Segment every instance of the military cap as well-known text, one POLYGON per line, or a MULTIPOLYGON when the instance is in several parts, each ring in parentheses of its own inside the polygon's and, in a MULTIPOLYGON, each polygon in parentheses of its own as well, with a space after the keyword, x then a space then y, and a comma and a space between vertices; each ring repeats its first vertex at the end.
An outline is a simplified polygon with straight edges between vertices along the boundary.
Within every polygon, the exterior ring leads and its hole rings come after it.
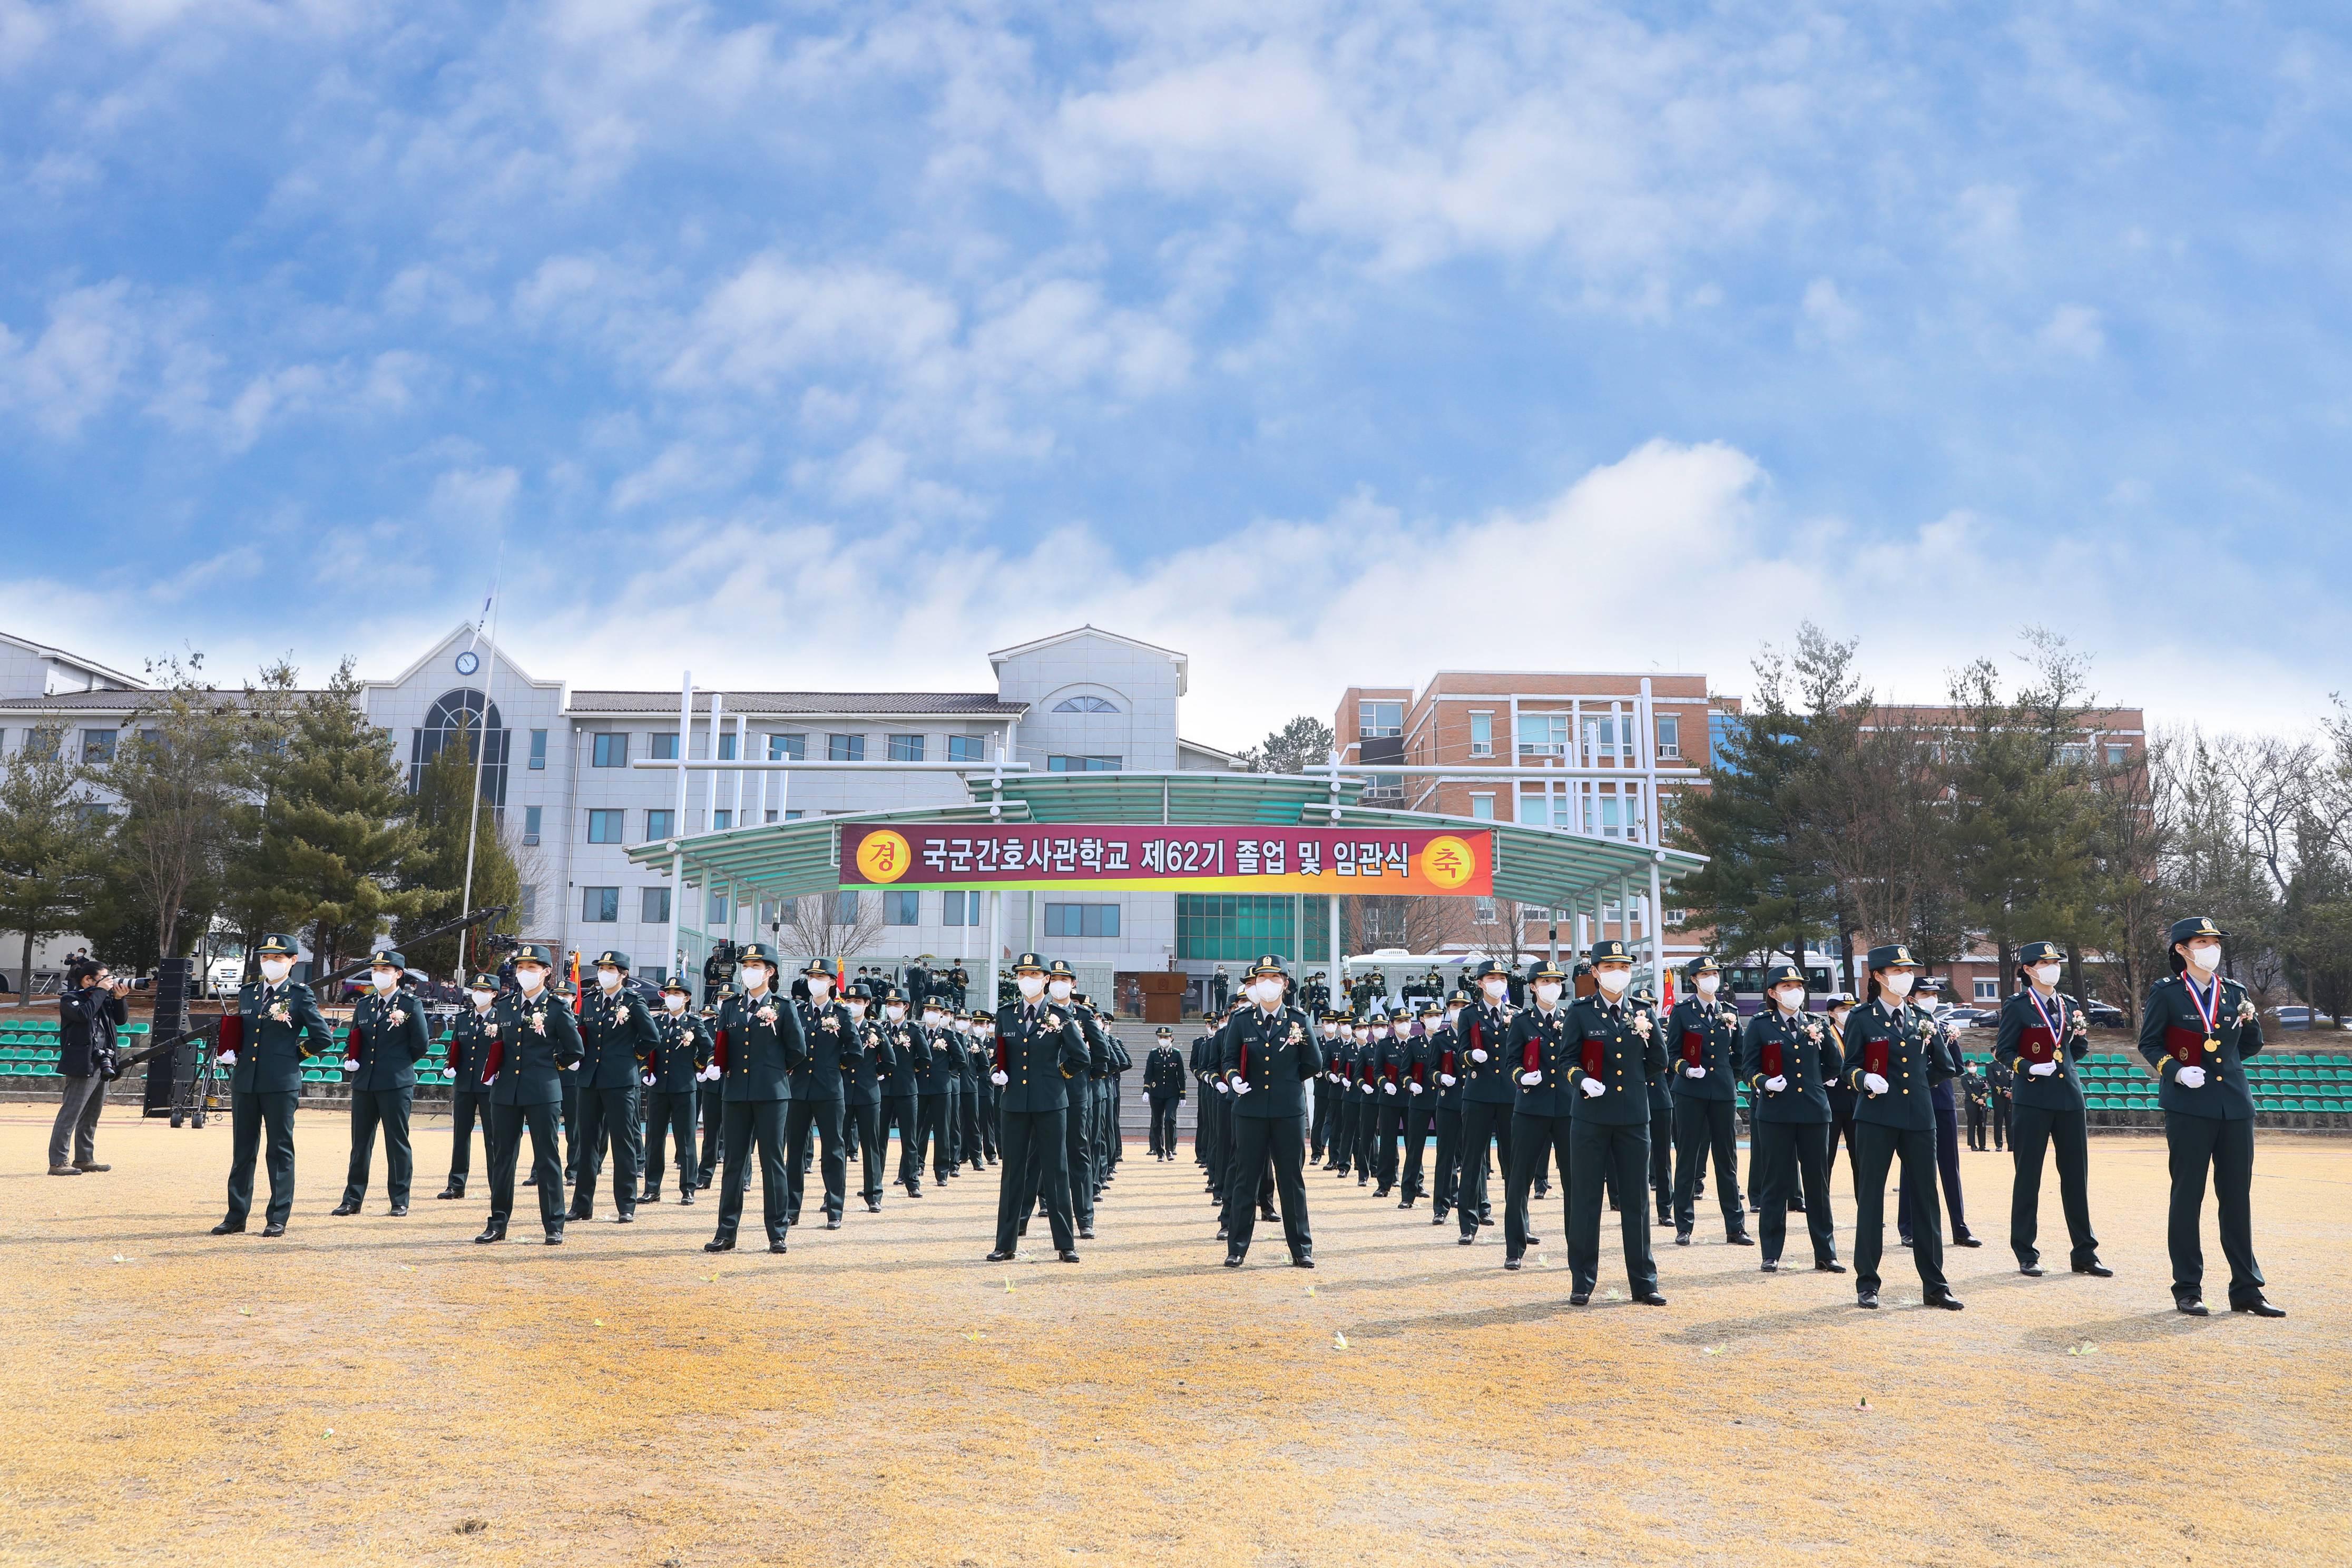
POLYGON ((1024 952, 1013 962, 1012 968, 1013 973, 1034 972, 1044 973, 1047 968, 1045 962, 1034 952, 1024 952))
POLYGON ((1866 958, 1866 967, 1873 971, 1899 967, 1919 968, 1919 964, 1907 944, 1899 942, 1876 946, 1870 949, 1866 958))
POLYGON ((982 1011, 975 1010, 964 1016, 969 1023, 992 1025, 994 1021, 992 1016, 982 1011))
POLYGON ((1260 956, 1256 962, 1249 966, 1245 972, 1245 978, 1254 979, 1264 977, 1288 978, 1283 961, 1279 955, 1270 953, 1260 956))
POLYGON ((1424 1020, 1444 1017, 1445 1010, 1443 1006, 1433 1002, 1424 1004, 1418 1016, 1424 1020))
POLYGON ((1695 980, 1701 974, 1720 973, 1720 966, 1711 955, 1702 955, 1685 963, 1681 971, 1685 978, 1695 980))
POLYGON ((1849 994, 1840 991, 1828 994, 1823 1000, 1828 1007, 1834 1008, 1842 1005, 1851 1007, 1854 1003, 1854 998, 1849 994))
POLYGON ((1596 964, 1601 962, 1633 962, 1624 942, 1611 939, 1595 942, 1589 950, 1587 957, 1590 962, 1596 964))
POLYGON ((2200 937, 2226 939, 2229 933, 2220 930, 2210 917, 2189 917, 2176 921, 2170 927, 2168 938, 2168 944, 2183 943, 2200 937))
POLYGON ((257 956, 276 956, 295 957, 297 952, 292 937, 283 933, 266 933, 255 950, 257 956))
POLYGON ((778 959, 773 948, 766 943, 754 942, 740 945, 737 951, 737 963, 764 963, 772 968, 778 967, 778 959))
POLYGON ((1326 1024, 1337 1024, 1347 1020, 1349 1016, 1345 1011, 1328 1007, 1318 1015, 1318 1022, 1326 1024))
POLYGON ((531 963, 552 969, 553 962, 550 950, 543 944, 529 942, 518 944, 511 956, 510 962, 516 964, 531 963))
POLYGON ((1567 977, 1556 963, 1547 959, 1535 961, 1530 966, 1526 978, 1530 984, 1544 981, 1565 981, 1567 977))
POLYGON ((1075 979, 1074 973, 1066 960, 1056 958, 1046 966, 1049 979, 1075 979))
POLYGON ((374 951, 370 962, 372 966, 389 966, 404 971, 407 966, 404 955, 397 950, 390 948, 383 948, 374 951))
POLYGON ((2047 961, 2063 961, 2064 954, 2056 943, 2045 941, 2027 942, 2021 950, 2019 961, 2021 965, 2031 966, 2047 961))
POLYGON ((1172 1038, 1172 1029, 1169 1026, 1164 1025, 1158 1027, 1155 1032, 1158 1037, 1165 1039, 1172 1038))
POLYGON ((499 976, 493 972, 479 972, 473 975, 468 984, 468 989, 483 989, 497 990, 500 988, 501 983, 499 976))
POLYGON ((835 970, 821 958, 812 958, 800 973, 806 977, 822 976, 834 979, 835 970))
POLYGON ((879 1001, 886 1005, 895 1003, 904 1005, 908 999, 903 991, 893 984, 886 988, 879 1001))
POLYGON ((1769 992, 1780 984, 1792 982, 1801 985, 1806 983, 1805 976, 1801 969, 1794 964, 1785 963, 1768 966, 1763 982, 1763 989, 1769 992))
POLYGON ((615 950, 607 949, 599 952, 592 963, 593 967, 612 966, 625 972, 631 968, 631 960, 628 953, 615 950))
POLYGON ((663 994, 677 994, 691 996, 691 988, 683 979, 676 975, 672 975, 660 985, 659 992, 663 994))
POLYGON ((1496 977, 1507 978, 1509 973, 1507 963, 1497 960, 1489 959, 1482 961, 1472 969, 1468 977, 1475 982, 1496 977))

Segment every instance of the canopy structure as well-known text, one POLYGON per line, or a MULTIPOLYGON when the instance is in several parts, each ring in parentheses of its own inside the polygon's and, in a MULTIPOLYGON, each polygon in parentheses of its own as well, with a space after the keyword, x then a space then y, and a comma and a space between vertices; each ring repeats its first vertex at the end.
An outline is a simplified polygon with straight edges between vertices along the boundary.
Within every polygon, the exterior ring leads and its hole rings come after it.
MULTIPOLYGON (((1631 947, 1648 957, 1654 988, 1660 984, 1658 911, 1664 889, 1702 869, 1706 858, 1622 837, 1590 836, 1563 828, 1362 805, 1362 781, 1351 778, 1181 771, 1161 773, 971 775, 965 782, 970 800, 951 805, 846 814, 740 827, 642 845, 627 852, 634 864, 679 879, 678 946, 681 958, 698 967, 720 932, 707 929, 708 897, 686 898, 683 889, 727 892, 730 918, 744 903, 832 893, 839 889, 841 829, 845 826, 1009 822, 1191 826, 1440 828, 1492 835, 1495 898, 1578 915, 1615 904, 1630 915, 1637 899, 1647 898, 1653 917, 1631 947)), ((999 942, 991 935, 982 996, 992 996, 999 942)), ((1333 952, 1338 952, 1339 902, 1332 900, 1333 952)), ((998 899, 991 898, 992 934, 998 899)))

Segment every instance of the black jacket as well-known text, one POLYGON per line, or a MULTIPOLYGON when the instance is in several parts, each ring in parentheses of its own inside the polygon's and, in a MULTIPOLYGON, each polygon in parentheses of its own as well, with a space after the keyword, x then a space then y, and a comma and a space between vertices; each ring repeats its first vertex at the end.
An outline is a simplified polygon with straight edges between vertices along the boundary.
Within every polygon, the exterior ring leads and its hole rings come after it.
POLYGON ((1283 1006, 1269 1017, 1254 1005, 1237 1012, 1222 1033, 1220 1066, 1230 1083, 1248 1082, 1252 1092, 1236 1095, 1233 1108, 1236 1117, 1268 1120, 1306 1114, 1305 1084, 1323 1069, 1317 1028, 1301 1008, 1283 1006))
POLYGON ((81 986, 60 994, 60 1074, 70 1079, 94 1077, 93 1056, 96 1050, 114 1045, 116 1028, 127 1020, 126 1001, 105 989, 81 986))

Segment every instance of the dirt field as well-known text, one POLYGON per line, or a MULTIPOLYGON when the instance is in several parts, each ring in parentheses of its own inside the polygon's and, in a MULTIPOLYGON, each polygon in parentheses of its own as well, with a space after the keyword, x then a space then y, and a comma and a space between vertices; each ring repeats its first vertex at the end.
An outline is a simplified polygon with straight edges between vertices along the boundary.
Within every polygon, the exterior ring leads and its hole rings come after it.
MULTIPOLYGON (((527 1213, 506 1247, 472 1247, 486 1203, 437 1203, 447 1124, 423 1125, 415 1211, 332 1219, 346 1142, 339 1118, 305 1113, 298 1133, 302 1186, 287 1238, 213 1238, 229 1146, 225 1124, 195 1133, 112 1113, 100 1128, 107 1175, 38 1175, 47 1112, 1 1109, 0 1558, 28 1563, 929 1564, 2119 1562, 2307 1564, 2352 1562, 2350 1143, 2267 1136, 2257 1152, 2256 1242, 2287 1321, 2177 1317, 2165 1289, 2163 1149, 2157 1140, 2095 1140, 2093 1209, 2116 1279, 2019 1278, 2005 1247, 2007 1157, 1966 1155, 1971 1215, 1990 1244, 1949 1257, 1964 1314, 1920 1310, 1907 1252, 1889 1258, 1889 1311, 1854 1311, 1849 1279, 1764 1275, 1703 1215, 1699 1247, 1661 1247, 1665 1310, 1608 1300, 1569 1310, 1556 1197, 1541 1222, 1546 1266, 1506 1275, 1499 1244, 1460 1249, 1446 1228, 1324 1174, 1309 1179, 1319 1269, 1295 1271, 1263 1232, 1249 1268, 1226 1272, 1194 1165, 1129 1157, 1082 1264, 986 1265, 995 1173, 795 1237, 789 1257, 703 1255, 713 1208, 646 1210, 635 1227, 576 1224, 563 1249, 541 1247, 527 1213)), ((2042 1224, 2063 1242, 2053 1182, 2042 1224)))

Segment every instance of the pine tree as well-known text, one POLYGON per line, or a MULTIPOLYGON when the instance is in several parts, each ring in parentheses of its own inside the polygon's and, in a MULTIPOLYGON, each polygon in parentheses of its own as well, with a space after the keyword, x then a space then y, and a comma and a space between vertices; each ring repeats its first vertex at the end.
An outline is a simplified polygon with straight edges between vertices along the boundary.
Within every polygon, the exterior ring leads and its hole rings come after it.
POLYGON ((63 758, 58 731, 34 731, 0 771, 0 929, 21 933, 18 998, 30 996, 33 952, 41 941, 77 929, 87 900, 89 874, 99 857, 100 839, 85 821, 79 789, 80 771, 63 758))
POLYGON ((471 731, 442 748, 425 766, 413 805, 413 818, 424 840, 404 868, 407 888, 426 897, 416 911, 397 922, 403 952, 412 965, 440 977, 455 975, 459 960, 460 942, 457 933, 423 942, 408 940, 405 934, 457 921, 464 910, 504 904, 511 913, 498 924, 480 928, 464 950, 471 956, 481 953, 480 935, 491 931, 514 932, 520 884, 519 870, 501 837, 498 813, 488 802, 476 802, 471 906, 465 897, 469 804, 478 785, 471 731))

